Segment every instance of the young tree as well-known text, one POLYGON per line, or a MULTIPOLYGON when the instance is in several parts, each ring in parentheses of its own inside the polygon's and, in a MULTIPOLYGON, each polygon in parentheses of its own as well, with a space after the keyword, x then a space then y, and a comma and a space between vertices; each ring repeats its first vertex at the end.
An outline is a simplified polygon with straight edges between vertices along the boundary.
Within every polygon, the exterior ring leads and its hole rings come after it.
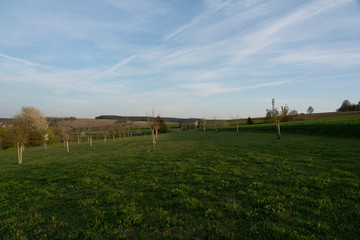
POLYGON ((238 115, 235 117, 230 115, 231 118, 236 121, 236 128, 237 136, 239 136, 239 126, 238 119, 240 119, 240 115, 238 115))
POLYGON ((115 128, 116 128, 118 132, 119 138, 121 138, 121 134, 125 133, 124 132, 124 126, 122 122, 118 122, 115 124, 115 128))
POLYGON ((157 118, 153 118, 153 125, 155 132, 155 139, 158 139, 158 134, 160 126, 159 121, 159 117, 160 119, 159 115, 157 118))
POLYGON ((148 123, 151 133, 153 146, 153 150, 155 153, 155 146, 156 142, 155 133, 155 125, 154 110, 153 109, 152 114, 151 118, 148 114, 148 123))
POLYGON ((19 127, 27 134, 31 133, 32 132, 36 132, 45 133, 49 126, 49 125, 46 118, 43 113, 42 113, 36 108, 31 106, 29 107, 23 106, 20 113, 18 113, 13 117, 15 121, 15 124, 19 127))
POLYGON ((46 131, 48 129, 49 125, 46 118, 42 112, 36 108, 31 106, 29 107, 23 106, 20 112, 16 114, 13 118, 15 122, 15 126, 18 130, 17 131, 18 161, 20 165, 22 162, 22 152, 24 149, 24 144, 28 142, 37 143, 35 140, 38 141, 43 142, 46 131), (40 137, 40 139, 36 139, 40 137))
POLYGON ((115 126, 111 126, 109 129, 109 131, 113 138, 113 141, 115 139, 116 129, 116 127, 115 126))
POLYGON ((217 118, 216 115, 213 115, 213 126, 215 130, 216 133, 218 133, 217 126, 217 120, 216 122, 217 118))
POLYGON ((197 133, 197 129, 199 124, 197 120, 194 122, 194 126, 196 130, 197 133))
POLYGON ((280 122, 284 119, 285 119, 289 110, 289 108, 286 104, 285 106, 281 106, 281 112, 278 111, 276 107, 274 110, 273 117, 276 125, 277 131, 277 136, 279 140, 281 137, 280 122))
POLYGON ((309 106, 307 110, 308 115, 309 114, 312 114, 314 112, 314 108, 311 106, 309 106))
POLYGON ((206 123, 206 118, 202 118, 201 122, 201 126, 203 127, 204 132, 206 132, 206 127, 207 121, 206 123))
POLYGON ((104 142, 108 141, 107 140, 107 137, 109 133, 109 131, 105 128, 103 128, 102 133, 102 134, 104 137, 104 142))

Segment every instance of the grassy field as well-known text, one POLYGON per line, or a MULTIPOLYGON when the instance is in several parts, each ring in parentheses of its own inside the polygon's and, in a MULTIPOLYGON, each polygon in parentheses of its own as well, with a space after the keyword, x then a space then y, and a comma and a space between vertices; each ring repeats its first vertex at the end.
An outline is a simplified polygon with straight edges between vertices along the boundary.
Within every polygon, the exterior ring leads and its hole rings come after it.
POLYGON ((62 145, 51 145, 46 152, 40 148, 26 148, 24 154, 23 165, 18 165, 16 150, 0 151, 0 239, 206 239, 358 239, 360 235, 360 139, 284 134, 282 140, 277 140, 275 133, 242 131, 239 137, 234 131, 215 133, 189 131, 160 135, 155 153, 146 151, 151 148, 151 136, 142 136, 104 141, 94 141, 92 149, 87 142, 71 145, 69 154, 62 145))
MULTIPOLYGON (((297 134, 303 134, 315 136, 342 137, 360 138, 360 116, 350 116, 346 117, 328 118, 323 118, 307 120, 303 121, 283 122, 281 124, 281 132, 284 134, 292 133, 297 134)), ((275 125, 274 123, 268 123, 266 124, 257 124, 251 125, 243 124, 239 125, 239 131, 264 132, 274 133, 275 125)), ((235 123, 230 123, 228 126, 220 129, 222 131, 235 131, 235 123)))

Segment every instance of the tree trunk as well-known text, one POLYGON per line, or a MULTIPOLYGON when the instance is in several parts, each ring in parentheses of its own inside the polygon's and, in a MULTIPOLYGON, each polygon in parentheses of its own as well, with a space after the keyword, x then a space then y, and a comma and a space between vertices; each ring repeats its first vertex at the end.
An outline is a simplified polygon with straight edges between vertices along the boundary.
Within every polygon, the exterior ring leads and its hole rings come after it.
POLYGON ((92 147, 92 137, 90 137, 90 147, 92 147))
POLYGON ((154 130, 152 130, 152 134, 153 148, 154 153, 155 151, 155 145, 156 143, 154 130))
POLYGON ((22 164, 22 153, 23 149, 22 151, 22 145, 21 147, 19 143, 17 143, 18 157, 18 164, 22 164))
POLYGON ((78 135, 78 144, 80 144, 80 137, 78 135))
POLYGON ((106 136, 104 136, 104 142, 106 142, 106 136))
POLYGON ((67 152, 69 153, 69 143, 67 138, 66 144, 67 148, 67 152))
POLYGON ((239 132, 238 123, 236 124, 237 136, 239 136, 239 132))
POLYGON ((281 121, 277 121, 276 123, 277 131, 277 138, 280 139, 281 137, 280 122, 281 121))

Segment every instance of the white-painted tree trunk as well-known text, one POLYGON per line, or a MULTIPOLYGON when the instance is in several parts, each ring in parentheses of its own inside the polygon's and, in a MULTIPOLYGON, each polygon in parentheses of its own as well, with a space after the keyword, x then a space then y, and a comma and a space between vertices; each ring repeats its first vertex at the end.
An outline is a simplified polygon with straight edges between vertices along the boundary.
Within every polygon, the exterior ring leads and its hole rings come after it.
POLYGON ((18 164, 22 164, 22 151, 23 153, 22 144, 21 146, 18 142, 17 144, 18 156, 18 164))

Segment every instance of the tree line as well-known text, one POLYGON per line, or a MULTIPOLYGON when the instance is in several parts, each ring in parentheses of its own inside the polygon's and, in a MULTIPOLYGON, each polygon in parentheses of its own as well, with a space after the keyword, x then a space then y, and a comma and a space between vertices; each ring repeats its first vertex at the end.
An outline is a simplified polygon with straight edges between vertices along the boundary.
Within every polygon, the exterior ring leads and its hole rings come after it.
POLYGON ((339 112, 356 111, 360 111, 360 100, 357 104, 353 104, 348 100, 344 100, 340 107, 335 111, 339 112))

